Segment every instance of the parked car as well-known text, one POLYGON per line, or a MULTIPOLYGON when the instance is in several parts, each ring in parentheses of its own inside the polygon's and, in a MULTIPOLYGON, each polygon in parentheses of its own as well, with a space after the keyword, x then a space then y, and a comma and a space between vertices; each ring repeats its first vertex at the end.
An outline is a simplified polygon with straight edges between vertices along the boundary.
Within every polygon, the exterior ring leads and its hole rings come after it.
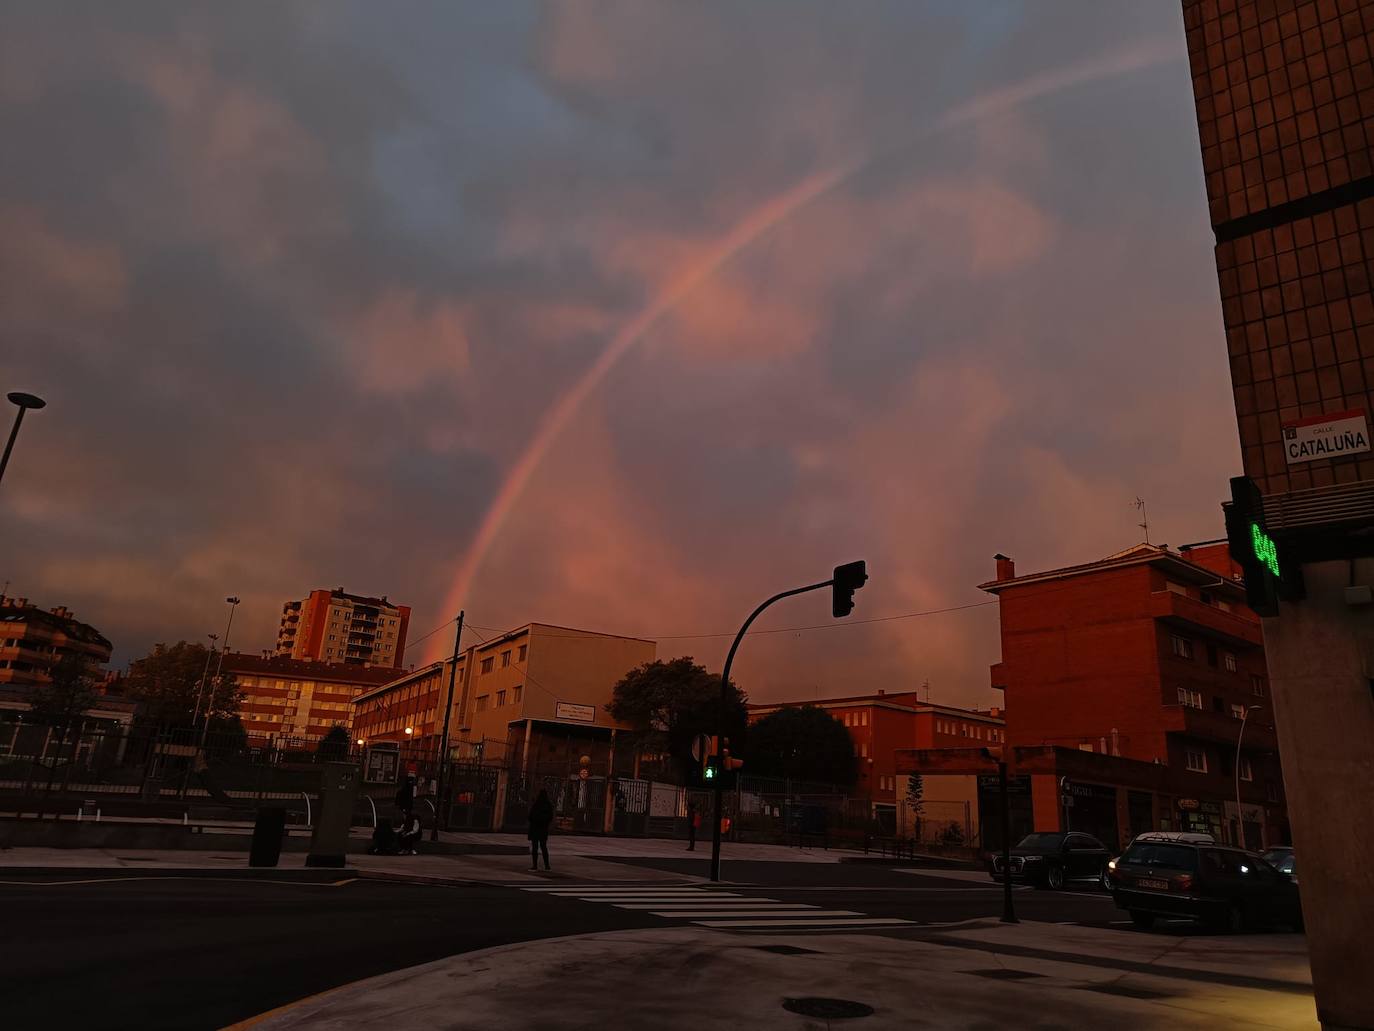
MULTIPOLYGON (((1149 831, 1139 834, 1128 844, 1127 849, 1137 842, 1183 842, 1195 844, 1215 844, 1215 839, 1211 834, 1196 832, 1149 831)), ((1109 894, 1112 890, 1112 873, 1120 859, 1120 855, 1109 860, 1101 874, 1101 885, 1109 894)))
POLYGON ((1295 852, 1291 846, 1276 846, 1262 853, 1263 858, 1280 872, 1290 877, 1294 883, 1298 883, 1295 852))
MULTIPOLYGON (((1057 890, 1072 882, 1099 881, 1111 854, 1101 842, 1087 834, 1076 832, 1043 832, 1027 835, 1010 851, 1011 881, 1057 890)), ((989 872, 994 880, 1003 881, 1003 857, 999 851, 990 855, 989 872)))
POLYGON ((1207 925, 1236 932, 1255 927, 1283 924, 1302 929, 1302 916, 1296 880, 1278 871, 1258 854, 1209 842, 1136 839, 1108 870, 1112 894, 1118 907, 1126 911, 1135 925, 1146 930, 1160 917, 1189 918, 1207 925))

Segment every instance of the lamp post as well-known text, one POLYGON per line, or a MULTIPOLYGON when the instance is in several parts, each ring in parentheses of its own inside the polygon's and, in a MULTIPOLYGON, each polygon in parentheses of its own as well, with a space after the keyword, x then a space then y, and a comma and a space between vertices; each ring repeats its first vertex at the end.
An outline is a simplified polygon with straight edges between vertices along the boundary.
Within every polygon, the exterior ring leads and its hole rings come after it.
POLYGON ((1245 707, 1242 715, 1236 750, 1235 767, 1236 830, 1236 839, 1235 843, 1239 848, 1244 846, 1243 817, 1241 807, 1240 784, 1241 754, 1241 746, 1249 714, 1263 707, 1259 705, 1253 704, 1245 707))
POLYGON ((46 406, 46 402, 35 395, 18 391, 7 394, 8 400, 18 407, 18 411, 2 457, 0 457, 0 479, 3 479, 3 475, 6 468, 25 413, 29 409, 39 410, 46 406))
POLYGON ((224 641, 216 666, 215 680, 210 686, 210 693, 206 701, 205 718, 199 741, 199 748, 203 750, 208 732, 208 728, 214 705, 213 705, 217 683, 221 675, 224 656, 228 649, 229 637, 235 610, 241 600, 236 596, 232 596, 225 599, 230 608, 224 641))

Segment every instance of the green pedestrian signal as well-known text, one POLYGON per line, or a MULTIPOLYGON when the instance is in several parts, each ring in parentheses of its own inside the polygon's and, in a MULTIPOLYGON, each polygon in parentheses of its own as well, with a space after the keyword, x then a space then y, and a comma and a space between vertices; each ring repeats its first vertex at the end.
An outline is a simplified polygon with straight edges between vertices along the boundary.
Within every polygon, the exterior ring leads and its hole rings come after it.
POLYGON ((1300 567, 1282 556, 1283 545, 1270 534, 1266 523, 1263 498, 1256 484, 1248 476, 1233 477, 1230 482, 1232 502, 1224 507, 1229 551, 1232 557, 1242 568, 1245 581, 1247 605, 1259 615, 1272 617, 1279 615, 1279 599, 1298 600, 1304 593, 1300 567))
POLYGON ((1277 548, 1272 538, 1257 524, 1252 522, 1250 526, 1253 552, 1255 558, 1277 578, 1282 576, 1278 558, 1277 548))

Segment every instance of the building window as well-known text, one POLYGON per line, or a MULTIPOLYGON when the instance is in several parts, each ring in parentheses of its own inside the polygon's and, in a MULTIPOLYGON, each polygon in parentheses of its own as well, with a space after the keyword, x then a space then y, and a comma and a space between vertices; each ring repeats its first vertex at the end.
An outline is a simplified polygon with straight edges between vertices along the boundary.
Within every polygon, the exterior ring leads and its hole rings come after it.
POLYGON ((512 654, 510 650, 506 650, 501 653, 501 662, 502 668, 508 667, 511 663, 511 656, 512 654))
POLYGON ((1240 779, 1248 782, 1253 781, 1253 768, 1250 759, 1241 756, 1238 765, 1240 779))
POLYGON ((523 685, 516 685, 512 691, 512 704, 520 704, 522 697, 523 689, 523 685))
POLYGON ((1258 674, 1251 674, 1251 684, 1252 694, 1257 697, 1264 697, 1266 694, 1266 685, 1262 676, 1258 674))
POLYGON ((1185 762, 1187 770, 1191 772, 1206 773, 1208 768, 1206 755, 1204 751, 1195 749, 1187 749, 1185 752, 1185 762))
POLYGON ((496 693, 496 699, 495 704, 497 707, 501 707, 505 705, 506 694, 506 690, 498 690, 496 693))
POLYGON ((1203 706, 1201 693, 1198 691, 1181 687, 1177 689, 1179 704, 1200 710, 1203 706))
POLYGON ((1234 654, 1229 652, 1224 654, 1224 666, 1227 671, 1233 673, 1237 672, 1237 660, 1234 654))
POLYGON ((860 713, 860 726, 868 726, 869 721, 868 717, 868 713, 866 710, 860 713))
POLYGON ((1244 706, 1233 703, 1230 706, 1230 712, 1233 718, 1238 719, 1244 719, 1246 710, 1244 706))
POLYGON ((1207 642, 1205 646, 1208 666, 1216 667, 1218 664, 1218 650, 1215 644, 1207 642))
POLYGON ((1171 635, 1171 646, 1173 654, 1179 657, 1187 659, 1191 659, 1193 655, 1192 647, 1192 643, 1189 639, 1176 635, 1171 635))
POLYGON ((480 669, 480 674, 487 674, 493 672, 494 662, 494 657, 488 657, 481 660, 480 669))
POLYGON ((476 712, 483 712, 488 708, 489 696, 487 695, 482 695, 477 697, 476 702, 476 712))
POLYGON ((1086 752, 1094 752, 1094 746, 1090 741, 1085 743, 1079 743, 1078 750, 1086 752))
POLYGON ((861 757, 866 758, 868 757, 868 744, 863 742, 860 746, 860 751, 859 753, 861 757))
POLYGON ((1280 800, 1280 793, 1277 783, 1270 781, 1267 785, 1267 797, 1269 802, 1277 804, 1280 800))
POLYGON ((528 647, 527 645, 520 645, 518 651, 518 661, 523 662, 526 660, 528 647))

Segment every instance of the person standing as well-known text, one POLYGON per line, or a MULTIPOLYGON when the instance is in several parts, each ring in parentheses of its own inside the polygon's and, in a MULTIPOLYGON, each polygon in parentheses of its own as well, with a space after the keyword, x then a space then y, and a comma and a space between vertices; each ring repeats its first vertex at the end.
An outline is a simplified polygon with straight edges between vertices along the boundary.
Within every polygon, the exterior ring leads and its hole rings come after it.
POLYGON ((695 848, 697 830, 700 823, 700 817, 695 800, 689 797, 687 805, 687 825, 688 843, 687 850, 692 852, 695 848))
POLYGON ((537 870, 540 852, 542 852, 546 871, 551 869, 547 842, 550 828, 553 818, 553 806, 546 790, 542 788, 529 812, 529 822, 528 837, 531 849, 532 869, 537 870))

